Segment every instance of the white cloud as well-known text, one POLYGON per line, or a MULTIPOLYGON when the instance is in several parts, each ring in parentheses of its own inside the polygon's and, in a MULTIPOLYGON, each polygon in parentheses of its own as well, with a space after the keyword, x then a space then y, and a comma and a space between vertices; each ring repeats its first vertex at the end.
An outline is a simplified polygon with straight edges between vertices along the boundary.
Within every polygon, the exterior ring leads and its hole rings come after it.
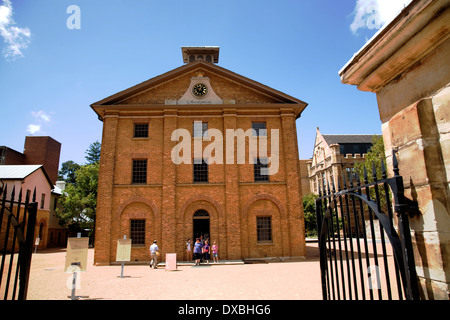
POLYGON ((51 121, 52 119, 50 115, 45 112, 41 110, 37 111, 31 111, 31 114, 34 119, 32 123, 27 126, 26 131, 27 132, 32 135, 38 133, 42 132, 42 126, 44 125, 48 125, 51 121))
POLYGON ((398 15, 403 8, 409 4, 413 0, 357 0, 354 12, 355 17, 353 22, 350 26, 351 31, 356 34, 358 30, 366 28, 371 29, 379 29, 398 15))
POLYGON ((44 111, 40 110, 36 112, 32 111, 31 113, 34 118, 38 120, 41 120, 45 122, 50 122, 51 120, 51 119, 50 115, 46 114, 44 111))
POLYGON ((29 124, 27 127, 26 131, 31 134, 33 135, 34 134, 40 131, 41 129, 41 125, 39 124, 29 124))
POLYGON ((2 51, 4 56, 7 60, 14 60, 18 57, 23 57, 23 50, 27 48, 30 42, 31 33, 29 28, 23 28, 17 27, 15 22, 13 19, 13 8, 10 0, 3 0, 3 4, 0 7, 0 35, 3 39, 6 46, 2 51))

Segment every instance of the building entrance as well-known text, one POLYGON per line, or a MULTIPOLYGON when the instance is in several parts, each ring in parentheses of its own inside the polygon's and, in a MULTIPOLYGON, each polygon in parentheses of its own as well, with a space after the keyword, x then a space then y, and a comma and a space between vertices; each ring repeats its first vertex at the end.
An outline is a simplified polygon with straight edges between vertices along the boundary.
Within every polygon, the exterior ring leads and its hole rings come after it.
POLYGON ((195 242, 196 238, 200 238, 202 235, 204 240, 210 238, 210 219, 209 214, 206 210, 200 209, 194 213, 193 218, 193 241, 195 242))

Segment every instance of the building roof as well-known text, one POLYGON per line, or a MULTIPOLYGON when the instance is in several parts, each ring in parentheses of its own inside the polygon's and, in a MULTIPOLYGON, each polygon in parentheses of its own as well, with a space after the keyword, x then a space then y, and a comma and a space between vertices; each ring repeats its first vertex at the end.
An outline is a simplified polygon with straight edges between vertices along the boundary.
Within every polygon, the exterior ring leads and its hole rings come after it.
POLYGON ((322 135, 323 137, 326 141, 328 145, 337 144, 359 143, 372 143, 372 139, 374 135, 359 135, 355 134, 353 135, 322 135))
MULTIPOLYGON (((214 64, 201 60, 196 60, 195 62, 189 63, 124 90, 91 104, 91 108, 96 112, 100 120, 102 120, 107 109, 111 109, 115 112, 122 110, 129 110, 134 107, 139 109, 144 108, 166 108, 164 109, 185 107, 194 108, 198 108, 199 104, 183 105, 151 105, 145 104, 139 105, 121 104, 121 102, 130 97, 169 82, 193 71, 201 69, 203 71, 210 72, 220 77, 227 79, 236 84, 254 91, 271 98, 275 101, 277 101, 276 105, 285 105, 295 109, 297 119, 308 104, 300 100, 282 92, 250 79, 214 64)), ((215 105, 208 104, 208 108, 214 106, 221 108, 236 108, 234 104, 227 105, 223 104, 215 105)), ((246 106, 254 108, 261 108, 261 104, 247 104, 246 106)))
MULTIPOLYGON (((393 20, 378 31, 345 65, 339 72, 343 84, 357 85, 358 89, 363 91, 378 92, 385 86, 414 65, 448 39, 449 31, 449 19, 450 13, 448 0, 444 1, 424 0, 412 0, 393 20)), ((444 67, 442 72, 447 72, 444 67)))
POLYGON ((43 172, 49 183, 52 188, 53 186, 43 166, 44 165, 0 165, 0 180, 22 180, 37 170, 42 169, 43 172))

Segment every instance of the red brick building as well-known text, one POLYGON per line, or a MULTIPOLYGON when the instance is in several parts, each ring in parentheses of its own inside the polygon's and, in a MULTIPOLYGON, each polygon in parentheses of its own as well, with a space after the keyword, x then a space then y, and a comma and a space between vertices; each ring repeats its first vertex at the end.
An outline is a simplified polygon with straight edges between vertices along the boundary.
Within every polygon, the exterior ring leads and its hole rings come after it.
POLYGON ((117 240, 125 235, 133 240, 131 261, 149 261, 149 245, 156 239, 164 257, 165 253, 177 253, 178 260, 185 260, 185 240, 201 235, 219 243, 219 259, 274 258, 294 258, 305 256, 304 228, 296 127, 295 121, 307 105, 305 102, 218 66, 219 47, 183 47, 182 52, 185 65, 120 92, 91 105, 103 124, 96 226, 95 264, 108 264, 115 261, 117 240), (261 145, 264 141, 267 146, 267 158, 261 157, 261 145), (258 147, 256 154, 250 151, 252 145, 258 147), (244 162, 238 159, 243 153, 246 157, 244 162), (241 141, 238 133, 247 133, 241 141), (264 168, 273 169, 268 175, 264 168), (183 144, 184 150, 176 149, 183 144))

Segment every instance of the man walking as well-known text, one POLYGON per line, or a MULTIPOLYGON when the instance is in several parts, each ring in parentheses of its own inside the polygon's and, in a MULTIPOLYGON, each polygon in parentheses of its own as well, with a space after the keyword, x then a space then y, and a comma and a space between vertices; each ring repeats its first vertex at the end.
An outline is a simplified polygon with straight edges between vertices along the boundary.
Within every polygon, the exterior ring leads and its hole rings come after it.
POLYGON ((155 239, 153 243, 150 247, 150 253, 151 259, 150 268, 152 268, 156 269, 157 267, 157 257, 159 253, 158 254, 159 249, 157 245, 157 241, 155 239))

